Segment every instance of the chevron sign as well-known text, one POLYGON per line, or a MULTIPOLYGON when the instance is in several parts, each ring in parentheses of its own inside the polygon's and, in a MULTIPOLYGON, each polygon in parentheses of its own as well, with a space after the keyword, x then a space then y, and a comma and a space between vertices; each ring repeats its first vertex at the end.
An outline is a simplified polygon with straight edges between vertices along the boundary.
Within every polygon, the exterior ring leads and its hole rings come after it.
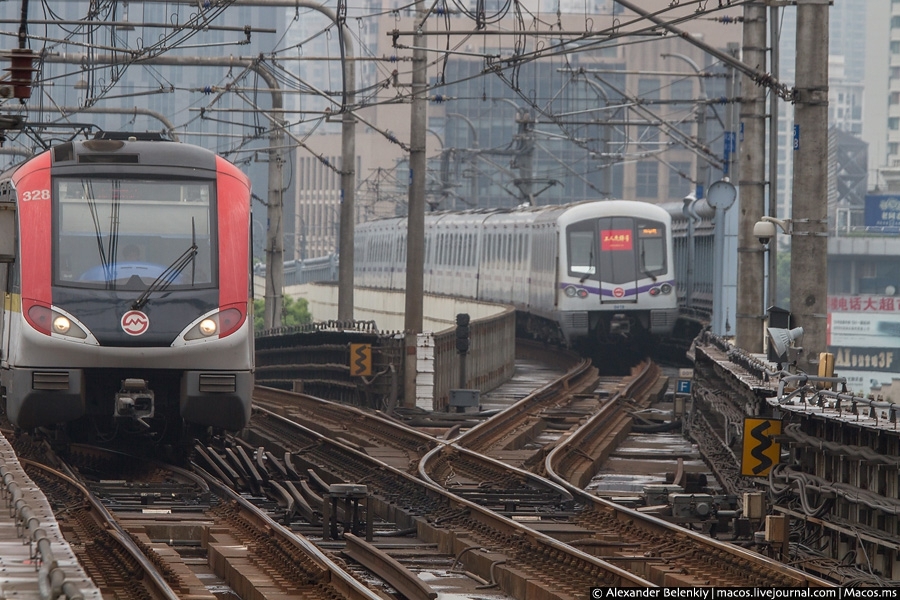
POLYGON ((350 363, 349 368, 351 376, 371 376, 372 372, 372 351, 371 344, 350 344, 350 363))

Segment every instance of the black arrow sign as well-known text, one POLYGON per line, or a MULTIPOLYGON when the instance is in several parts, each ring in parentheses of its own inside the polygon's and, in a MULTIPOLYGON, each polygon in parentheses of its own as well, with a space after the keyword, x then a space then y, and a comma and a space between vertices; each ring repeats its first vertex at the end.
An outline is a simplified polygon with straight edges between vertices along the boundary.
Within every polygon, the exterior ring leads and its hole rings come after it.
POLYGON ((351 375, 356 376, 367 376, 371 375, 371 346, 368 344, 351 344, 351 362, 350 367, 351 375))
POLYGON ((772 466, 773 462, 764 452, 773 445, 772 440, 764 433, 770 426, 769 421, 764 421, 749 431, 752 438, 759 443, 751 450, 750 454, 760 462, 752 469, 753 473, 757 475, 768 470, 772 466))

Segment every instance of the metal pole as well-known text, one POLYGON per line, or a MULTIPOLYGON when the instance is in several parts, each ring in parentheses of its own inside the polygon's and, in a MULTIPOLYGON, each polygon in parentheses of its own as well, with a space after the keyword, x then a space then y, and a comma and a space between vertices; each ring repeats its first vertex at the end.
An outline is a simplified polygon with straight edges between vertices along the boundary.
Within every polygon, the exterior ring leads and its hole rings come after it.
POLYGON ((425 93, 426 85, 427 56, 424 48, 426 37, 422 34, 426 26, 426 13, 424 0, 416 0, 416 34, 413 39, 413 61, 411 87, 410 150, 410 182, 408 201, 405 314, 406 348, 405 379, 403 405, 408 407, 416 405, 416 335, 422 331, 423 315, 425 236, 424 229, 426 162, 426 143, 427 109, 425 93))
MULTIPOLYGON (((355 64, 351 59, 343 62, 345 92, 344 99, 344 112, 342 118, 341 206, 340 211, 339 271, 338 286, 338 320, 349 321, 354 318, 354 247, 356 168, 355 131, 356 120, 352 112, 355 101, 355 64)), ((352 57, 353 50, 349 35, 343 35, 342 40, 345 46, 345 57, 352 57)), ((342 31, 345 23, 341 23, 342 31)))
POLYGON ((695 221, 696 215, 693 209, 693 205, 698 199, 692 194, 687 196, 683 200, 683 214, 687 219, 688 226, 687 239, 686 289, 685 300, 685 306, 689 309, 693 308, 694 273, 695 253, 695 245, 694 241, 695 231, 695 221))
MULTIPOLYGON (((769 182, 768 186, 769 200, 768 214, 772 217, 778 218, 778 131, 779 115, 778 96, 772 93, 769 98, 769 182)), ((779 65, 780 57, 779 47, 780 35, 779 8, 771 5, 769 9, 770 41, 770 71, 776 80, 780 75, 779 65)), ((774 306, 777 302, 777 243, 770 243, 768 247, 768 306, 774 306)))
POLYGON ((523 202, 530 206, 534 206, 534 194, 533 189, 534 177, 533 168, 534 146, 534 117, 530 109, 524 108, 516 111, 516 120, 518 124, 518 144, 519 152, 515 159, 519 169, 519 182, 517 182, 523 202))
MULTIPOLYGON (((740 217, 738 241, 738 285, 735 345, 751 353, 761 353, 763 345, 762 321, 763 317, 764 248, 753 235, 753 225, 764 215, 765 157, 765 90, 744 74, 741 85, 741 122, 743 137, 740 147, 740 217)), ((762 2, 750 2, 744 6, 743 62, 748 65, 765 65, 766 23, 766 5, 762 2)))
MULTIPOLYGON (((277 125, 271 129, 269 134, 270 146, 268 161, 268 178, 269 184, 267 210, 266 270, 265 305, 265 328, 280 328, 283 306, 284 268, 283 188, 283 167, 282 148, 284 144, 284 131, 282 126, 277 125)), ((280 94, 277 106, 273 95, 273 108, 282 108, 280 94)), ((267 74, 264 79, 270 78, 271 74, 267 74)), ((284 123, 277 116, 279 123, 284 123)), ((258 72, 265 72, 262 68, 258 72)))
POLYGON ((804 354, 797 363, 800 368, 814 375, 817 371, 818 353, 826 351, 827 287, 827 172, 826 149, 828 145, 828 65, 829 3, 822 0, 797 0, 796 55, 796 98, 794 115, 792 212, 791 263, 791 310, 795 325, 804 328, 802 344, 804 354))
POLYGON ((724 335, 725 331, 723 280, 724 282, 724 249, 726 209, 714 207, 714 238, 713 293, 713 309, 712 324, 713 334, 724 335))

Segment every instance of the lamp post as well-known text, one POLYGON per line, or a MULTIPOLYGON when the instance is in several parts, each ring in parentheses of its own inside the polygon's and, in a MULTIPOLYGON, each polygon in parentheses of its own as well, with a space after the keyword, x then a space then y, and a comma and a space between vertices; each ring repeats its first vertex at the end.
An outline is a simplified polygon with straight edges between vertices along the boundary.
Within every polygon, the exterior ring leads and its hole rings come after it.
POLYGON ((713 293, 713 313, 712 318, 713 332, 720 336, 725 334, 725 327, 723 311, 725 301, 724 296, 724 247, 726 211, 733 205, 737 195, 736 187, 726 178, 713 183, 710 187, 706 202, 715 210, 714 221, 714 270, 713 293))

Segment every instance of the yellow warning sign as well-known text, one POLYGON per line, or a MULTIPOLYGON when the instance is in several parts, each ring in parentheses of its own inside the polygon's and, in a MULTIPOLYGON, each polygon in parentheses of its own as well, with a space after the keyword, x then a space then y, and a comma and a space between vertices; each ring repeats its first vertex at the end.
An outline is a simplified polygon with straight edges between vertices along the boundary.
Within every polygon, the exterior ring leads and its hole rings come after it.
POLYGON ((350 372, 351 376, 371 376, 372 372, 372 349, 371 344, 350 344, 350 372))
POLYGON ((743 422, 743 443, 741 467, 741 475, 746 476, 768 476, 770 469, 780 461, 780 443, 773 439, 782 433, 782 424, 780 420, 755 418, 745 418, 743 422))

